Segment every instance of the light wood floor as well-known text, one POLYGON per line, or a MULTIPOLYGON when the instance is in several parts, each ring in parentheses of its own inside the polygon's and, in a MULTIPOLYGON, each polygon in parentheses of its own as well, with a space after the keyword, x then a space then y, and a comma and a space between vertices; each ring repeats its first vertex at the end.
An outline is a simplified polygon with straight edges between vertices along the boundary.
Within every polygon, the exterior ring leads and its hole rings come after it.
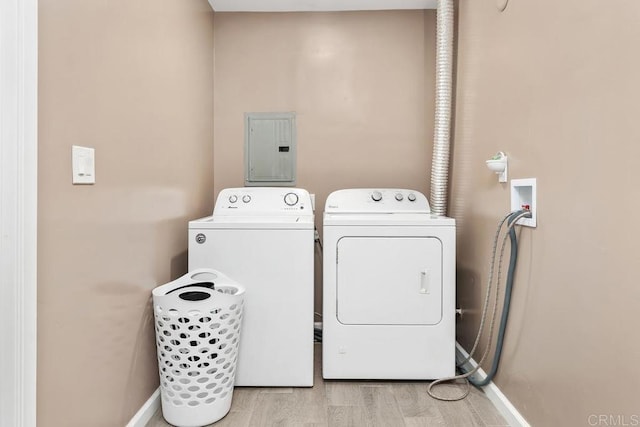
MULTIPOLYGON (((485 395, 473 387, 469 396, 464 400, 456 402, 444 402, 433 399, 427 393, 428 382, 391 382, 322 380, 321 371, 321 346, 315 345, 315 384, 313 388, 263 388, 235 387, 231 409, 226 417, 217 422, 214 426, 251 427, 271 426, 288 427, 359 427, 476 426, 504 426, 508 425, 485 395)), ((146 427, 169 427, 159 410, 150 421, 146 427)), ((459 390, 448 390, 446 385, 437 390, 443 394, 447 393, 458 394, 459 390)))

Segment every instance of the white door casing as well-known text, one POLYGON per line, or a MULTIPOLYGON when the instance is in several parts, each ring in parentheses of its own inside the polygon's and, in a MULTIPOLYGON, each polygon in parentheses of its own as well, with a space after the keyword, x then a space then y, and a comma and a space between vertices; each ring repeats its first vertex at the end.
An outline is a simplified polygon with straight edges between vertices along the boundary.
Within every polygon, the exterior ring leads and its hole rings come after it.
POLYGON ((0 349, 0 427, 32 427, 36 425, 36 273, 37 181, 37 0, 0 0, 0 335, 2 342, 0 349))

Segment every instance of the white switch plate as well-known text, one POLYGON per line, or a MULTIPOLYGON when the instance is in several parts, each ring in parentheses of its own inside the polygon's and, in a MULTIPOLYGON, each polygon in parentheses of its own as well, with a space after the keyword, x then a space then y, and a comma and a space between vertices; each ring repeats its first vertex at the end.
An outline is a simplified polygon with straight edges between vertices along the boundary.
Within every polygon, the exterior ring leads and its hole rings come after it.
POLYGON ((72 148, 72 184, 95 184, 95 149, 86 147, 77 146, 73 145, 72 148))
POLYGON ((310 194, 311 201, 312 207, 312 211, 315 211, 315 194, 310 194))

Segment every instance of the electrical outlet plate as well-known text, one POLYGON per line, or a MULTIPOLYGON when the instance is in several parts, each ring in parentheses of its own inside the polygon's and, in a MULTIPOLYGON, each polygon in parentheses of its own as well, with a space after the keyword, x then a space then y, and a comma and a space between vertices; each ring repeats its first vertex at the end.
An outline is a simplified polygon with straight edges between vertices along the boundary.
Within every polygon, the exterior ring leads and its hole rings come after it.
POLYGON ((516 224, 529 227, 537 228, 537 210, 536 201, 537 197, 536 178, 528 178, 526 179, 514 179, 510 181, 511 197, 511 211, 521 210, 523 206, 528 205, 530 208, 531 214, 531 218, 521 218, 516 224))

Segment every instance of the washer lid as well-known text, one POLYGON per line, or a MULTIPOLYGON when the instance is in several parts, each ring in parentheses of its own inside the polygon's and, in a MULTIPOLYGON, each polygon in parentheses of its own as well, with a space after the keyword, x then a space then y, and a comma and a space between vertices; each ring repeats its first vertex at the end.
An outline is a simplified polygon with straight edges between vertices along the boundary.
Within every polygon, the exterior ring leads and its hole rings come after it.
POLYGON ((291 229, 314 230, 314 219, 313 215, 293 216, 290 215, 286 216, 242 216, 238 215, 220 216, 212 216, 190 221, 189 226, 189 230, 196 229, 291 229))
POLYGON ((376 214, 385 213, 393 214, 400 213, 430 214, 430 206, 425 196, 418 191, 405 189, 379 189, 371 188, 369 189, 347 189, 335 191, 328 196, 325 206, 325 213, 350 213, 376 214))

